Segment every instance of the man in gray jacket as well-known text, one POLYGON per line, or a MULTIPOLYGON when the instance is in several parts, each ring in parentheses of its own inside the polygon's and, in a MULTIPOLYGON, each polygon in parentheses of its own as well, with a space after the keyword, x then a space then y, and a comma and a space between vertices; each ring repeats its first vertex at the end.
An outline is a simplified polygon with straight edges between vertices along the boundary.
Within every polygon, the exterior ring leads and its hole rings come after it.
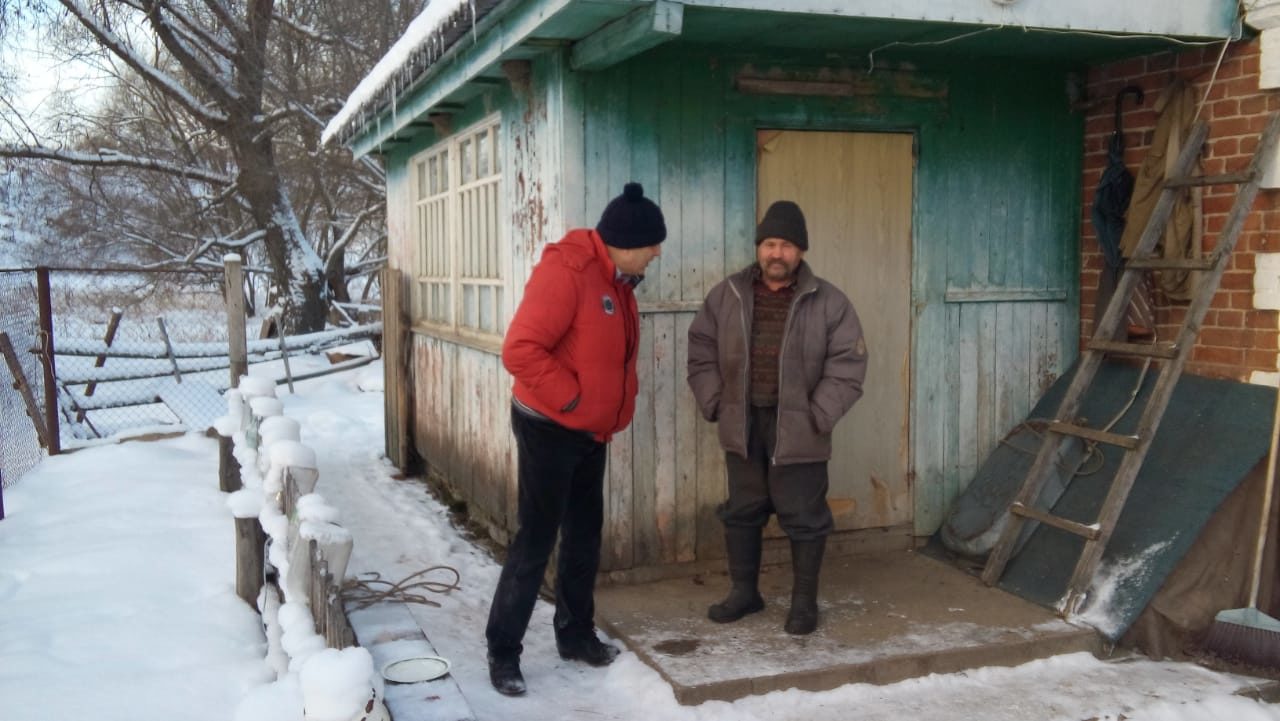
POLYGON ((779 201, 770 206, 756 231, 757 262, 713 287, 689 329, 688 381, 704 418, 718 423, 719 440, 726 454, 729 498, 716 510, 725 527, 731 589, 727 597, 707 610, 711 621, 732 622, 765 607, 758 589, 763 527, 772 511, 790 540, 794 574, 791 604, 784 630, 794 634, 810 634, 817 626, 817 586, 826 540, 834 525, 826 500, 832 429, 860 397, 867 364, 867 352, 859 319, 846 294, 815 275, 802 257, 809 246, 804 215, 793 201, 779 201))

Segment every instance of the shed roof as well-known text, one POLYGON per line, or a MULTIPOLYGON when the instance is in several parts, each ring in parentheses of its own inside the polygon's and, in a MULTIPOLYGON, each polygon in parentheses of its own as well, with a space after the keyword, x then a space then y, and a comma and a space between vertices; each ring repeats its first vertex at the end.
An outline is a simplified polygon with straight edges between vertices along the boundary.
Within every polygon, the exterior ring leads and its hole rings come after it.
POLYGON ((667 41, 728 48, 775 49, 820 48, 849 53, 867 53, 869 68, 877 57, 889 58, 904 52, 1072 59, 1088 62, 1152 52, 1179 42, 1228 38, 1239 28, 1236 3, 1231 0, 1079 0, 1067 3, 1056 0, 664 0, 433 0, 359 86, 324 131, 324 141, 336 139, 349 145, 358 156, 373 151, 427 112, 452 110, 478 91, 473 84, 500 79, 502 61, 528 59, 551 48, 572 47, 571 65, 578 70, 600 69, 667 41))

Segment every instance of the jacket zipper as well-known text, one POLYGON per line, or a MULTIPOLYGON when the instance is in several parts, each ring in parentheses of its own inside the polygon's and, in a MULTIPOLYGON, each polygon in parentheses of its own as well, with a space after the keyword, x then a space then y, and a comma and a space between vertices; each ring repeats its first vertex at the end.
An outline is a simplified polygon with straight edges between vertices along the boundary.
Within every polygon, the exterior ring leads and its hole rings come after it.
POLYGON ((785 377, 783 370, 783 362, 789 332, 796 309, 804 296, 816 292, 817 288, 815 287, 797 294, 793 300, 784 327, 784 333, 780 344, 778 361, 779 373, 778 383, 779 401, 776 409, 775 430, 775 444, 774 453, 770 459, 771 465, 777 465, 776 458, 778 448, 777 433, 781 426, 781 404, 783 396, 783 381, 785 377))
MULTIPOLYGON (((620 425, 622 411, 625 407, 627 391, 626 385, 629 374, 627 364, 632 355, 632 347, 633 341, 638 346, 638 338, 632 338, 630 317, 625 311, 619 314, 624 326, 624 361, 623 372, 621 381, 622 389, 620 404, 615 416, 614 430, 620 425)), ((623 305, 623 292, 615 282, 615 291, 619 299, 619 306, 623 305)), ((638 336, 638 311, 636 314, 637 326, 635 335, 638 336)))
POLYGON ((744 360, 745 370, 743 376, 742 398, 744 402, 744 451, 749 447, 749 418, 746 418, 746 409, 749 404, 749 395, 750 361, 751 356, 750 347, 750 339, 745 311, 745 304, 742 294, 732 281, 728 284, 739 300, 740 314, 740 319, 746 351, 744 360))

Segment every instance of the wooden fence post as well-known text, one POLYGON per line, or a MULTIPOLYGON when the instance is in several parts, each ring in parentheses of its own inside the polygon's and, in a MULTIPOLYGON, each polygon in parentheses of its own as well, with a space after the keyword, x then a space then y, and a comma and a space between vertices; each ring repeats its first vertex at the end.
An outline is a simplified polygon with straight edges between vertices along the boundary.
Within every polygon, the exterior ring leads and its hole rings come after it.
POLYGON ((50 455, 60 454, 60 422, 58 416, 58 394, 57 396, 53 324, 51 302, 51 290, 49 268, 42 266, 36 269, 38 301, 40 352, 44 372, 45 418, 47 450, 50 455))
POLYGON ((162 339, 164 343, 169 360, 173 369, 173 374, 176 381, 179 385, 182 381, 182 378, 178 362, 164 322, 163 317, 157 317, 157 322, 162 339))
POLYGON ((239 378, 248 372, 245 320, 245 309, 243 289, 243 272, 242 261, 238 255, 228 255, 224 257, 225 275, 225 284, 224 295, 226 299, 228 322, 228 328, 230 387, 238 388, 239 378))
POLYGON ((412 439, 410 435, 412 404, 408 379, 411 347, 404 316, 402 276, 398 268, 384 267, 381 276, 383 333, 382 352, 384 364, 384 399, 385 449, 388 459, 399 468, 406 469, 413 464, 412 439))
MULTIPOLYGON (((242 261, 238 255, 230 254, 224 257, 224 296, 227 308, 230 387, 237 388, 241 377, 248 372, 242 261)), ((263 584, 266 536, 257 518, 235 518, 236 556, 236 591, 238 596, 253 607, 257 607, 257 599, 263 584)), ((234 441, 230 438, 219 436, 219 480, 221 490, 228 492, 239 490, 242 485, 239 465, 232 452, 234 441)))

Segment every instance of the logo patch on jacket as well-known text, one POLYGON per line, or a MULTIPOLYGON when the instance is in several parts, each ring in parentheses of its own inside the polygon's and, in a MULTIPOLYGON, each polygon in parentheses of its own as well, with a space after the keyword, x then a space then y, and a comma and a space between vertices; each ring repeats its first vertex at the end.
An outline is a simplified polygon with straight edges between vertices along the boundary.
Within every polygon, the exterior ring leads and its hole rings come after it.
POLYGON ((614 315, 615 311, 615 305, 613 299, 607 294, 602 296, 602 305, 604 312, 608 315, 614 315))

